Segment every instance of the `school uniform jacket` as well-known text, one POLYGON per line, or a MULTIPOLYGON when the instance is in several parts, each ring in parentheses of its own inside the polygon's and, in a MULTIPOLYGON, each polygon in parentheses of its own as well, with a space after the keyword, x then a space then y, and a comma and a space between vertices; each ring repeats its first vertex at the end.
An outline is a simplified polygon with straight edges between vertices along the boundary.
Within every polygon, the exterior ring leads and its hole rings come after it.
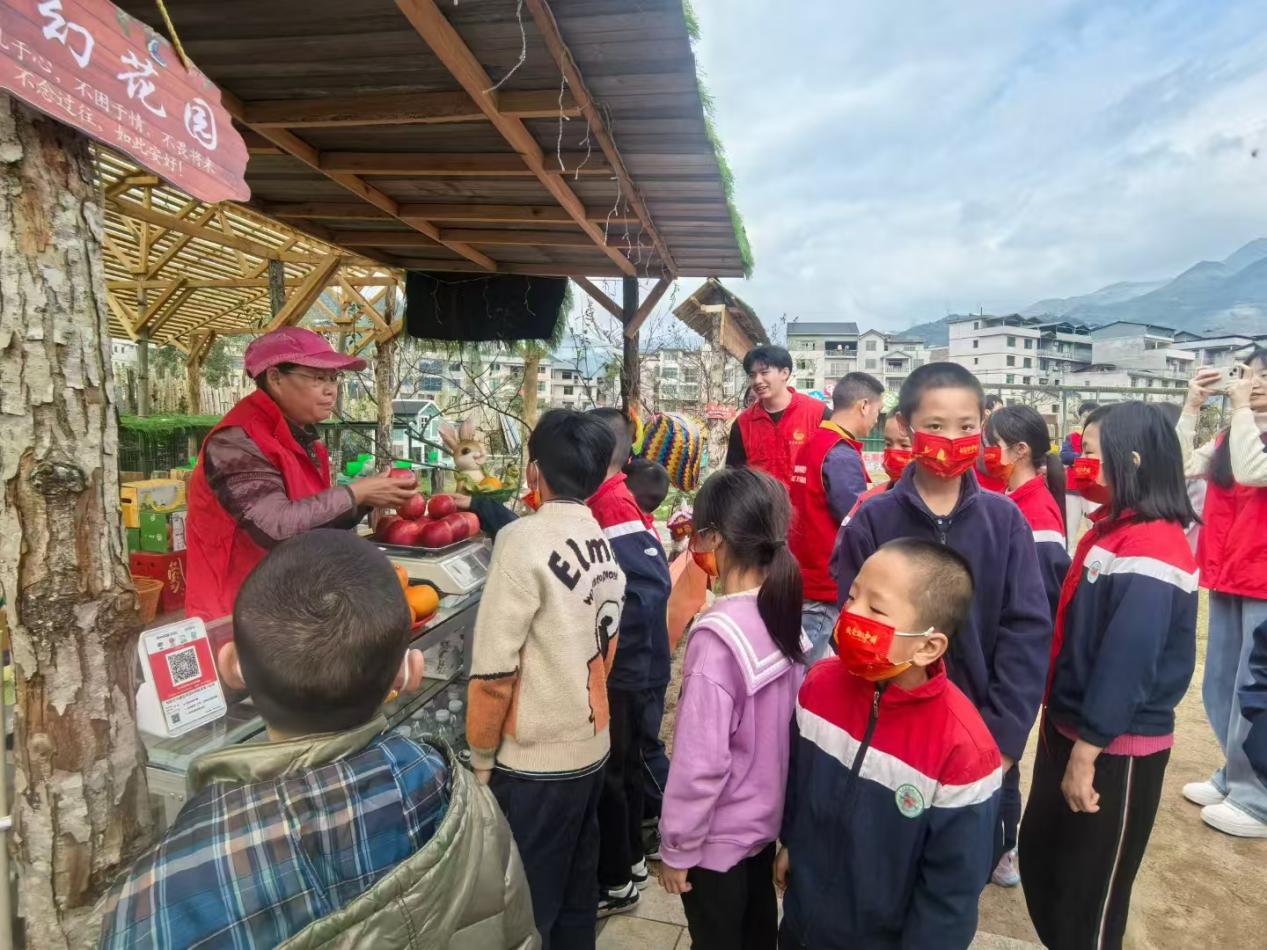
POLYGON ((1064 580, 1071 562, 1067 549, 1063 518, 1058 505, 1047 487, 1045 478, 1040 475, 1026 482, 1007 495, 1018 507, 1032 531, 1044 587, 1050 604, 1051 616, 1055 617, 1064 580))
POLYGON ((836 657, 815 664, 800 689, 795 713, 789 782, 781 839, 789 852, 791 885, 784 899, 784 934, 790 946, 829 950, 836 948, 967 948, 976 930, 978 899, 993 866, 1002 766, 995 742, 970 700, 948 678, 939 662, 926 683, 910 691, 868 682, 849 673, 836 657))
POLYGON ((1187 690, 1194 668, 1199 574, 1181 525, 1159 521, 1135 522, 1127 515, 1109 521, 1107 514, 1093 517, 1093 525, 1080 542, 1061 595, 1054 644, 1056 651, 1048 708, 1054 722, 1095 746, 1106 747, 1120 736, 1166 737, 1174 731, 1174 708, 1187 690))
POLYGON ((948 675, 974 702, 1004 755, 1019 760, 1042 698, 1050 657, 1052 618, 1044 591, 1031 531, 1016 505, 1004 496, 982 490, 970 474, 963 475, 959 501, 949 516, 935 516, 921 499, 913 481, 916 467, 913 463, 890 490, 870 498, 841 527, 831 565, 843 602, 863 562, 885 542, 898 538, 922 538, 948 546, 968 559, 974 580, 974 601, 966 623, 952 640, 947 657, 948 675))

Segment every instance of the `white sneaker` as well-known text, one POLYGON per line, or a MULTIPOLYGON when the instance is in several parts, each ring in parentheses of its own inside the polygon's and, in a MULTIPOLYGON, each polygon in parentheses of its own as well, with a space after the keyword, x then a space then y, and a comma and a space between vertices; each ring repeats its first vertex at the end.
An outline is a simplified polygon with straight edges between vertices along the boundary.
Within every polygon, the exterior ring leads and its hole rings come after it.
POLYGON ((992 874, 991 880, 994 884, 1004 887, 1015 887, 1021 883, 1021 879, 1018 864, 1018 854, 1017 849, 1011 849, 1003 854, 992 874))
POLYGON ((1225 801, 1220 803, 1203 807, 1201 811, 1202 820, 1211 827, 1233 836, 1249 838, 1267 838, 1267 823, 1259 820, 1225 801))
POLYGON ((649 872, 645 858, 640 858, 637 864, 631 866, 631 878, 636 888, 640 891, 646 888, 649 882, 649 872))
POLYGON ((1200 806, 1210 806, 1222 803, 1226 796, 1210 781, 1189 782, 1182 787, 1182 794, 1185 799, 1200 806))

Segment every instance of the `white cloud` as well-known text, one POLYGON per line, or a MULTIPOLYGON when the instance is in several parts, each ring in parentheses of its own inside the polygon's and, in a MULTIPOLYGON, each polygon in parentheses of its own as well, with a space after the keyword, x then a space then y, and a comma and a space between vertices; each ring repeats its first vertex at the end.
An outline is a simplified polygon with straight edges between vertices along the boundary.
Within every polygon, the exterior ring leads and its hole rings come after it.
POLYGON ((1168 276, 1203 258, 1220 258, 1267 230, 1267 5, 1225 2, 869 2, 862 0, 693 0, 703 31, 697 54, 716 102, 718 125, 736 176, 737 198, 753 243, 757 266, 753 279, 734 287, 771 324, 783 313, 814 319, 851 319, 896 329, 956 310, 1017 308, 1044 297, 1084 293, 1115 281, 1168 276))

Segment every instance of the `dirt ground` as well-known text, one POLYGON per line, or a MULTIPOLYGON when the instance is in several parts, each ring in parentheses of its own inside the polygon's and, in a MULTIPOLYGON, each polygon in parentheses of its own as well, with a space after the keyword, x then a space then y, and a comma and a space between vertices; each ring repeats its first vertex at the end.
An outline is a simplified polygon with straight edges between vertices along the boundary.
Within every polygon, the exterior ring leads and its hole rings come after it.
MULTIPOLYGON (((1127 950, 1194 950, 1198 948, 1262 948, 1267 931, 1267 840, 1236 839, 1209 828, 1200 819, 1199 808, 1183 799, 1180 790, 1185 782, 1207 778, 1221 762, 1221 753, 1204 716, 1200 688, 1205 654, 1206 600, 1203 592, 1199 619, 1197 668, 1190 689, 1177 711, 1176 740, 1167 772, 1162 801, 1145 859, 1134 887, 1126 943, 1127 950)), ((1005 889, 989 884, 981 900, 980 931, 1038 943, 1030 923, 1021 888, 1005 889)), ((670 751, 684 649, 680 648, 674 659, 674 674, 667 699, 664 732, 670 751)), ((1022 768, 1022 789, 1027 794, 1034 740, 1033 735, 1022 768)))

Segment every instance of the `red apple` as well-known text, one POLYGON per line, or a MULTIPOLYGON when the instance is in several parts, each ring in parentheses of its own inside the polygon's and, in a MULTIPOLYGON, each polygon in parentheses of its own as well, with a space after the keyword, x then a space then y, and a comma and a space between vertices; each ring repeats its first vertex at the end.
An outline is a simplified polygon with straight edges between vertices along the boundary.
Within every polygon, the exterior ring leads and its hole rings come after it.
POLYGON ((438 494, 431 497, 427 507, 428 514, 433 518, 440 518, 457 512, 457 505, 455 500, 449 495, 438 494))
POLYGON ((456 512, 441 519, 441 523, 449 526, 452 533, 454 542, 465 540, 469 535, 469 525, 466 519, 462 513, 456 512))
POLYGON ((432 521, 420 525, 418 544, 428 548, 439 548, 447 546, 454 541, 451 525, 441 521, 432 521))
POLYGON ((409 482, 411 486, 416 486, 418 481, 417 475, 412 469, 392 468, 387 472, 390 478, 409 482))
POLYGON ((382 538, 388 543, 395 545, 413 546, 419 543, 419 537, 424 527, 418 522, 407 520, 399 520, 392 524, 382 538))
POLYGON ((481 530, 479 518, 475 513, 467 511, 468 512, 459 512, 459 515, 467 521, 468 527, 468 537, 473 537, 479 534, 481 530))
POLYGON ((401 520, 396 514, 384 514, 378 520, 374 532, 374 536, 378 538, 384 538, 388 529, 395 523, 401 520))
POLYGON ((425 498, 420 494, 414 494, 403 504, 396 509, 396 513, 402 518, 407 520, 416 521, 425 516, 427 508, 427 503, 425 498))

